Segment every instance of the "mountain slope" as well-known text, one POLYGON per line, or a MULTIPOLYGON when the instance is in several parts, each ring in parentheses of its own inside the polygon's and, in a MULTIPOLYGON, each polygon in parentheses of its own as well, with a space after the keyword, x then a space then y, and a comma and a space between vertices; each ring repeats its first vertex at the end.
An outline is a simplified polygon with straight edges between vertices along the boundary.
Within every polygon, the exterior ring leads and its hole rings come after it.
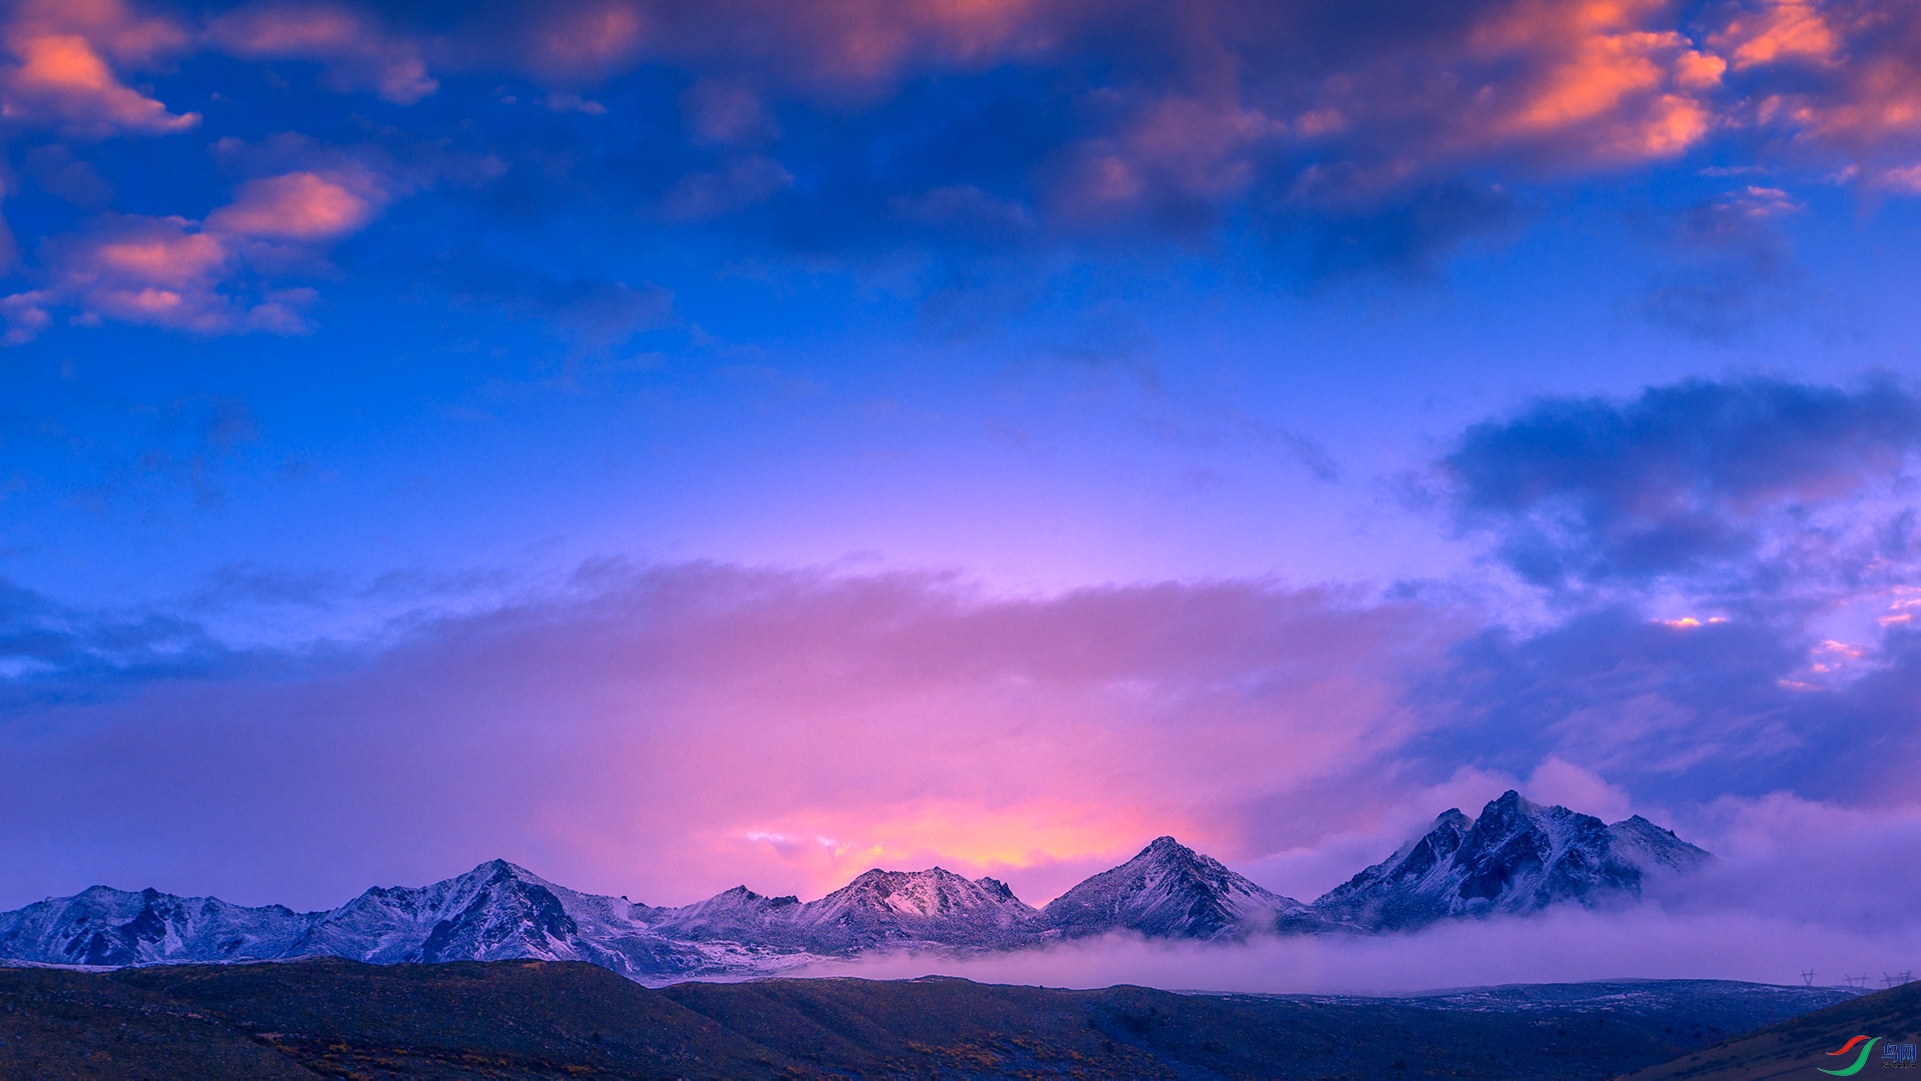
POLYGON ((1509 791, 1487 805, 1473 821, 1455 808, 1441 814, 1425 835, 1316 900, 1311 909, 1330 925, 1350 930, 1383 931, 1410 929, 1447 918, 1532 913, 1555 904, 1571 902, 1591 907, 1638 898, 1647 875, 1692 871, 1712 856, 1638 816, 1610 826, 1593 817, 1558 806, 1542 808, 1509 791))
POLYGON ((149 889, 133 893, 97 885, 69 898, 51 899, 0 915, 0 957, 46 963, 113 966, 194 960, 203 961, 258 959, 284 956, 311 926, 316 914, 298 914, 281 906, 248 908, 205 897, 180 897, 149 889))
MULTIPOLYGON (((1830 1055, 1858 1034, 1882 1038, 1883 1043, 1921 1043, 1921 983, 1911 983, 1837 1004, 1635 1073, 1623 1081, 1768 1081, 1792 1078, 1819 1078, 1815 1068, 1841 1069, 1853 1064, 1852 1057, 1830 1055)), ((1881 1045, 1871 1050, 1863 1072, 1870 1076, 1881 1076, 1881 1045)))
POLYGON ((1614 1076, 1833 1001, 1821 991, 1688 981, 1491 988, 1420 1000, 1181 994, 1132 987, 1085 991, 977 984, 957 979, 874 981, 847 979, 688 983, 653 991, 589 965, 535 961, 372 966, 333 958, 277 964, 157 966, 102 973, 0 969, 0 1077, 39 1080, 402 1077, 423 1081, 614 1079, 773 1079, 1069 1077, 1329 1081, 1443 1076, 1461 1081, 1549 1081, 1614 1076))
POLYGON ((320 915, 312 928, 284 956, 336 956, 377 963, 512 959, 584 960, 637 979, 701 971, 706 967, 700 950, 657 935, 648 925, 657 910, 621 899, 580 893, 555 885, 507 861, 493 860, 457 877, 420 888, 374 888, 338 909, 320 915))
POLYGON ((1018 900, 1005 884, 989 877, 972 880, 938 867, 913 873, 872 869, 823 898, 802 904, 794 896, 767 898, 741 886, 685 908, 661 910, 651 925, 654 933, 689 941, 751 943, 805 950, 815 954, 844 956, 881 948, 921 945, 994 948, 1018 944, 1022 926, 1032 919, 1036 911, 1018 900))
POLYGON ((1046 906, 1036 922, 1037 929, 1051 937, 1077 938, 1124 930, 1158 938, 1224 939, 1273 930, 1279 917, 1306 912, 1306 904, 1271 892, 1165 835, 1153 841, 1129 862, 1089 878, 1046 906))
POLYGON ((376 963, 519 959, 590 962, 637 981, 657 984, 690 977, 776 974, 820 961, 891 949, 997 950, 1112 933, 1210 941, 1277 932, 1396 931, 1449 918, 1532 912, 1556 903, 1603 904, 1638 896, 1645 875, 1685 872, 1711 857, 1638 816, 1613 825, 1559 807, 1539 808, 1509 791, 1472 821, 1456 809, 1439 816, 1429 832, 1310 905, 1271 892, 1169 837, 1157 838, 1130 861, 1084 880, 1038 912, 994 878, 970 879, 938 867, 922 871, 870 870, 817 901, 762 896, 741 886, 687 907, 661 908, 567 889, 500 859, 428 886, 374 888, 331 911, 300 913, 276 905, 250 909, 217 900, 97 888, 0 914, 0 958, 38 963, 110 967, 200 961, 272 960, 324 956, 376 963))
POLYGON ((867 871, 845 887, 795 910, 796 920, 812 932, 811 941, 816 949, 855 952, 887 944, 926 943, 950 946, 1009 946, 1010 934, 1032 919, 1036 910, 1018 900, 1005 884, 989 877, 972 881, 938 867, 920 872, 867 871))

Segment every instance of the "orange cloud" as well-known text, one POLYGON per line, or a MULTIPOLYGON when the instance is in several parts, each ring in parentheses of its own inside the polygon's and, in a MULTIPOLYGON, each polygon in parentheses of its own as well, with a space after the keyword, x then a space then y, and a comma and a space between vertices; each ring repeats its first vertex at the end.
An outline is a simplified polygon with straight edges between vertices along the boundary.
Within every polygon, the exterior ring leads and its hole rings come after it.
POLYGON ((1841 44, 1840 37, 1817 6, 1804 0, 1775 0, 1756 11, 1739 13, 1712 37, 1712 42, 1717 51, 1726 55, 1737 70, 1795 59, 1827 66, 1837 60, 1841 44))
POLYGON ((1580 156, 1601 164, 1671 157, 1700 141, 1711 128, 1716 110, 1704 96, 1718 86, 1725 62, 1696 49, 1680 32, 1658 28, 1668 12, 1662 0, 1588 0, 1573 4, 1532 1, 1518 5, 1477 30, 1475 46, 1485 59, 1513 58, 1538 64, 1538 74, 1497 93, 1512 103, 1496 109, 1489 134, 1497 138, 1535 139, 1578 137, 1580 156))
POLYGON ((1125 802, 1077 803, 1044 797, 1023 800, 1012 806, 996 806, 968 800, 936 799, 849 811, 827 807, 775 816, 711 838, 716 857, 748 863, 774 859, 806 879, 808 889, 823 894, 869 868, 912 869, 938 864, 971 877, 1048 867, 1055 864, 1104 866, 1126 858, 1153 836, 1171 831, 1193 837, 1186 822, 1142 815, 1138 806, 1125 802))
POLYGON ((1877 3, 1872 0, 1770 0, 1736 11, 1709 39, 1753 87, 1753 122, 1784 131, 1791 146, 1808 158, 1843 158, 1846 173, 1883 190, 1910 191, 1921 152, 1921 16, 1921 10, 1910 4, 1877 3))

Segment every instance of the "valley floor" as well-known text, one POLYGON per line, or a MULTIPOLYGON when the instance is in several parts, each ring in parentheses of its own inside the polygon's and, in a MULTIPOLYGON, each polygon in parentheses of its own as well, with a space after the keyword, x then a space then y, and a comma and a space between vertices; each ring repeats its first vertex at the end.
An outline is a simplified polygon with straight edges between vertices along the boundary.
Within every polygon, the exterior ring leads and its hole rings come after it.
POLYGON ((583 963, 507 962, 380 966, 321 959, 279 963, 161 966, 102 973, 39 968, 0 968, 0 1078, 152 1080, 225 1078, 512 1079, 996 1078, 1343 1079, 1353 1078, 1607 1079, 1722 1046, 1732 1039, 1824 1007, 1846 1013, 1885 996, 1843 1002, 1846 992, 1709 981, 1660 981, 1477 989, 1411 998, 1181 994, 1127 986, 1087 992, 945 980, 772 979, 732 984, 688 983, 652 990, 583 963))

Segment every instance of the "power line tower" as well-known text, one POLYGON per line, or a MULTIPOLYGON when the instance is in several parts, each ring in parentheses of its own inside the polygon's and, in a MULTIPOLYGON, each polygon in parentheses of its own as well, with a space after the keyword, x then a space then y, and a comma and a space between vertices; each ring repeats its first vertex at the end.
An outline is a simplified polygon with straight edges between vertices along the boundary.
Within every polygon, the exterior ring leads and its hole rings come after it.
POLYGON ((1897 984, 1897 978, 1891 975, 1884 970, 1883 978, 1884 988, 1890 989, 1897 984))
POLYGON ((1816 974, 1813 970, 1803 971, 1801 975, 1804 981, 1804 985, 1810 988, 1814 987, 1814 979, 1816 974))
POLYGON ((1859 976, 1848 975, 1844 974, 1844 979, 1847 985, 1852 989, 1859 989, 1864 990, 1868 979, 1868 975, 1864 973, 1859 976))

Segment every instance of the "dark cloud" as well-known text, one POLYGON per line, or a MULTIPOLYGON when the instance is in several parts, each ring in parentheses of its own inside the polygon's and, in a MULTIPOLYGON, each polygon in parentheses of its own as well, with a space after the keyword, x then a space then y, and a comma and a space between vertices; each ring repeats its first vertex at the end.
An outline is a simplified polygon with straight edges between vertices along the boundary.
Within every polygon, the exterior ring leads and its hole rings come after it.
MULTIPOLYGON (((204 333, 307 329, 300 299, 239 280, 247 270, 277 281, 291 272, 215 226, 222 188, 200 175, 202 149, 308 140, 308 153, 277 156, 274 168, 308 171, 361 201, 326 237, 308 236, 307 278, 337 240, 347 261, 384 245, 350 236, 375 229, 402 276, 484 234, 504 265, 540 252, 579 264, 608 246, 652 252, 692 234, 741 250, 877 255, 908 249, 955 257, 1044 243, 1219 245, 1259 237, 1283 275, 1423 269, 1466 238, 1506 229, 1516 220, 1513 183, 1675 159, 1734 123, 1740 107, 1719 80, 1729 61, 1708 51, 1659 3, 1594 8, 1478 0, 1440 17, 1404 0, 1273 8, 1237 0, 1184 4, 1025 0, 961 6, 924 0, 800 6, 741 0, 691 6, 631 0, 402 5, 273 0, 140 16, 113 3, 80 9, 34 0, 0 31, 21 66, 4 85, 10 126, 30 141, 55 132, 86 151, 39 165, 42 190, 91 206, 126 191, 125 221, 181 232, 171 267, 200 247, 198 275, 172 284, 120 268, 128 297, 53 287, 75 276, 51 254, 30 267, 45 283, 15 295, 17 337, 48 323, 56 307, 204 333), (484 197, 437 188, 448 172, 365 150, 374 144, 464 157, 484 197), (102 86, 58 91, 34 64, 98 63, 102 86), (137 136, 111 144, 70 137, 78 129, 137 136), (192 127, 208 138, 192 145, 160 137, 192 127), (143 71, 166 76, 150 93, 130 80, 143 71), (443 205, 388 216, 402 199, 443 205), (164 286, 183 298, 162 310, 152 298, 164 286), (219 103, 187 114, 169 100, 219 103), (503 240, 518 218, 532 229, 503 240)), ((23 250, 72 232, 71 210, 31 209, 23 250)), ((1657 311, 1713 306, 1676 290, 1657 311)), ((261 207, 217 220, 268 222, 261 207)), ((283 174, 280 207, 300 190, 283 174)), ((589 276, 595 268, 573 265, 554 276, 589 276)))
MULTIPOLYGON (((611 255, 705 249, 710 260, 792 253, 884 261, 903 252, 960 262, 1045 244, 1079 251, 1179 247, 1245 253, 1267 273, 1313 281, 1361 270, 1424 274, 1467 239, 1511 231, 1533 183, 1675 161, 1711 144, 1821 175, 1850 170, 1878 191, 1919 190, 1921 83, 1908 49, 1917 20, 1880 2, 1731 4, 1684 23, 1680 9, 1650 0, 1604 6, 1475 0, 1442 17, 1408 0, 1288 5, 1020 0, 983 4, 859 0, 822 6, 731 0, 691 6, 643 0, 496 1, 481 5, 262 0, 193 11, 30 1, 0 26, 10 145, 26 146, 35 183, 9 210, 31 286, 0 299, 15 342, 60 323, 60 310, 199 333, 308 332, 315 296, 285 280, 325 280, 331 258, 358 275, 379 268, 406 282, 432 281, 444 260, 483 257, 477 268, 548 261, 552 277, 633 280, 611 255), (220 233, 219 222, 292 227, 260 205, 214 217, 234 178, 207 176, 206 144, 229 171, 244 158, 256 194, 318 192, 231 148, 304 141, 306 153, 273 155, 273 169, 305 171, 361 201, 333 230, 295 245, 220 233), (105 272, 69 241, 101 226, 75 217, 116 200, 122 226, 177 233, 166 281, 147 266, 110 268, 113 289, 81 288, 105 272), (65 86, 50 75, 60 63, 98 67, 97 86, 65 86)), ((1793 299, 1798 282, 1748 248, 1723 253, 1649 287, 1640 314, 1690 333, 1724 337, 1793 299)))
POLYGON ((1688 583, 1690 589, 1755 590, 1777 600, 1799 588, 1860 584, 1869 577, 1898 575, 1913 556, 1902 486, 1921 437, 1921 401, 1892 380, 1846 389, 1759 379, 1697 380, 1647 389, 1631 400, 1544 398, 1514 417, 1475 424, 1439 464, 1461 529, 1490 536, 1500 558, 1528 581, 1560 589, 1688 583))
POLYGON ((1585 615, 1532 635, 1490 629, 1457 647, 1451 664, 1416 687, 1412 701, 1442 721, 1418 750, 1444 772, 1466 763, 1520 774, 1550 755, 1627 782, 1649 795, 1696 791, 1763 793, 1778 787, 1809 784, 1841 747, 1827 737, 1849 725, 1833 712, 1834 695, 1817 694, 1821 709, 1804 708, 1807 694, 1782 686, 1790 676, 1806 676, 1808 643, 1784 637, 1777 629, 1739 621, 1674 628, 1622 607, 1585 615))
POLYGON ((186 599, 187 607, 217 610, 259 604, 329 607, 340 596, 342 584, 336 576, 318 573, 299 573, 282 568, 265 566, 250 562, 235 562, 221 565, 208 573, 203 584, 186 599))
POLYGON ((1726 340, 1749 330, 1764 316, 1794 309, 1804 301, 1805 283, 1776 222, 1801 211, 1802 204, 1780 188, 1750 185, 1695 204, 1656 226, 1660 239, 1673 259, 1641 302, 1641 313, 1654 322, 1705 339, 1726 340))
POLYGON ((0 708, 0 720, 18 720, 18 710, 112 695, 127 688, 160 679, 211 674, 236 655, 195 622, 164 611, 142 612, 90 611, 63 605, 39 593, 0 577, 0 708))
POLYGON ((553 336, 588 355, 602 355, 629 342, 640 333, 676 324, 673 292, 651 283, 602 282, 589 279, 557 280, 523 272, 503 281, 476 275, 463 275, 469 284, 480 287, 482 291, 457 293, 456 301, 464 306, 489 309, 541 321, 553 336))

